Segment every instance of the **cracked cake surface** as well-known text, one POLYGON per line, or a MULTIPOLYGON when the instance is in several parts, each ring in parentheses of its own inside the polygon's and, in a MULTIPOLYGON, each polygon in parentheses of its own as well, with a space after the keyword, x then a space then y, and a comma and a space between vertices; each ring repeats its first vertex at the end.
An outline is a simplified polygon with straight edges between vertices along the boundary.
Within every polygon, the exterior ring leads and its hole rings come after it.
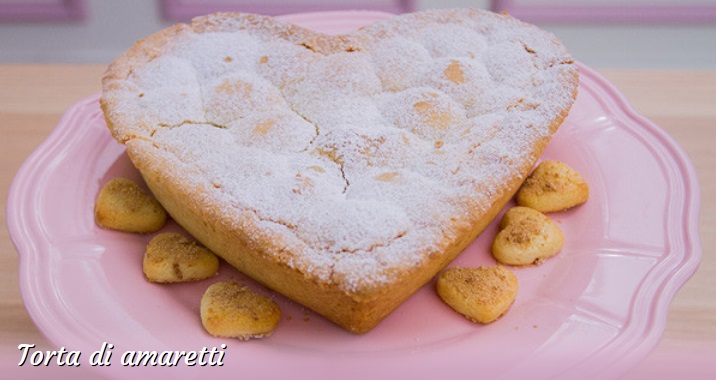
MULTIPOLYGON (((315 292, 326 290, 356 302, 377 302, 405 282, 404 294, 384 301, 390 310, 412 293, 451 260, 486 226, 517 188, 571 107, 577 92, 577 69, 567 51, 551 34, 507 16, 484 11, 464 9, 427 11, 395 17, 344 35, 330 36, 261 16, 241 14, 216 14, 194 19, 191 24, 179 24, 140 41, 110 66, 103 81, 102 106, 112 135, 126 146, 130 157, 171 215, 197 238, 241 270, 336 321, 330 314, 284 288, 304 286, 282 284, 281 276, 293 276, 315 292)), ((387 312, 370 312, 372 319, 382 319, 387 312)))

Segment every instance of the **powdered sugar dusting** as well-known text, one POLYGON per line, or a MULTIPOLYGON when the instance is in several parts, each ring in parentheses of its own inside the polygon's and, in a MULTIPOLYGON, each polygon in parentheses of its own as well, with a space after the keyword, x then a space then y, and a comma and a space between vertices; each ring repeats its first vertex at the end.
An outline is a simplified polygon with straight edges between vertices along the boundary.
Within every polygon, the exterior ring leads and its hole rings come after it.
POLYGON ((170 42, 162 54, 128 77, 120 101, 108 114, 126 115, 136 111, 153 127, 136 135, 153 143, 164 155, 179 160, 200 176, 191 180, 211 184, 226 210, 250 210, 267 233, 285 236, 289 246, 265 253, 281 255, 280 259, 320 280, 336 282, 345 292, 393 281, 394 269, 420 265, 430 254, 439 254, 441 241, 457 238, 454 220, 475 223, 510 178, 517 176, 516 164, 533 159, 533 142, 550 137, 553 120, 567 111, 573 101, 575 68, 568 54, 550 35, 507 17, 476 11, 436 11, 395 18, 334 39, 284 26, 266 19, 205 21, 170 42), (286 254, 301 251, 300 259, 286 254))

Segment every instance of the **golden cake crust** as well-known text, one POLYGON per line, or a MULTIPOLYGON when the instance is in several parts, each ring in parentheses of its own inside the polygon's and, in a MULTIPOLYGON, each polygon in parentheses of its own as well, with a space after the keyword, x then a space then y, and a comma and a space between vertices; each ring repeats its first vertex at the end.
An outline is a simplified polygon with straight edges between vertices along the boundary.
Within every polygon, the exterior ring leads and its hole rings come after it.
POLYGON ((577 93, 578 71, 563 46, 550 34, 506 16, 470 9, 430 11, 396 17, 342 36, 329 36, 261 16, 241 14, 215 14, 174 26, 138 42, 110 66, 103 80, 102 108, 114 138, 126 145, 128 154, 159 201, 176 221, 207 247, 246 274, 323 315, 351 332, 364 333, 373 327, 456 257, 493 219, 518 188, 567 114, 577 93))

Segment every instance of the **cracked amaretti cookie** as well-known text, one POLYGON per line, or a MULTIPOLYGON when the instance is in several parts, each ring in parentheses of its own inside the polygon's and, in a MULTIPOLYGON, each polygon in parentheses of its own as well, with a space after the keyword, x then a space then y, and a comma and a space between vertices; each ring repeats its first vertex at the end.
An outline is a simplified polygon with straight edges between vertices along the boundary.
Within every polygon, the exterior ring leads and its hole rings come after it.
POLYGON ((367 332, 443 268, 483 230, 516 191, 573 104, 578 84, 577 68, 567 51, 551 34, 507 16, 475 9, 429 11, 399 16, 344 35, 329 36, 263 16, 243 14, 214 14, 168 28, 138 42, 110 66, 103 80, 102 106, 112 135, 127 147, 127 153, 168 213, 202 243, 244 273, 312 309, 354 333, 367 332))

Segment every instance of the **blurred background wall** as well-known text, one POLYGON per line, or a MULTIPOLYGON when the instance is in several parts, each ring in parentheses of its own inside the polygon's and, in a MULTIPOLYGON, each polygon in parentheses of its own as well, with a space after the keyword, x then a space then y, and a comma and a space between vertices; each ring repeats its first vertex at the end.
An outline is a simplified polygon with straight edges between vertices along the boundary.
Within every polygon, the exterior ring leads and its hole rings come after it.
POLYGON ((109 63, 136 40, 196 13, 225 9, 277 14, 324 9, 379 9, 397 12, 435 8, 474 7, 499 10, 506 9, 512 14, 553 32, 563 41, 578 60, 597 68, 635 67, 658 68, 716 68, 716 0, 438 0, 399 0, 395 1, 373 0, 355 1, 341 0, 38 0, 0 0, 0 62, 31 63, 109 63))

